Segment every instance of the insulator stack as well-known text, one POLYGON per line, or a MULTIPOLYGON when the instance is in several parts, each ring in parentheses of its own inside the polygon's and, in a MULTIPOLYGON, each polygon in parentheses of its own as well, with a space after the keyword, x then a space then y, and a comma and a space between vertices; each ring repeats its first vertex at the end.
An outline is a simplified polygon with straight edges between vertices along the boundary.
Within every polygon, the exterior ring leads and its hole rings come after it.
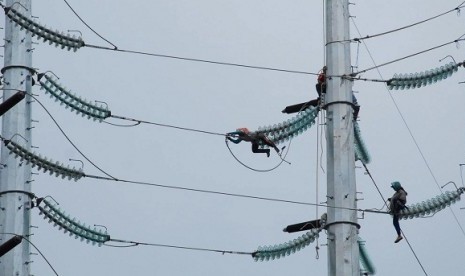
POLYGON ((465 188, 461 187, 454 191, 448 191, 442 194, 428 200, 408 206, 399 212, 399 219, 409 219, 432 215, 443 209, 460 200, 461 194, 465 192, 465 188))
POLYGON ((395 74, 392 79, 388 80, 387 83, 389 89, 401 90, 408 89, 420 88, 420 87, 432 84, 449 77, 454 73, 458 71, 458 67, 464 66, 464 62, 458 63, 452 62, 438 68, 418 73, 395 74))
POLYGON ((371 162, 371 158, 363 140, 361 136, 361 134, 359 126, 357 122, 355 122, 354 125, 354 134, 355 150, 355 154, 356 160, 360 160, 361 161, 365 164, 367 164, 371 162))
POLYGON ((376 270, 369 256, 365 247, 365 243, 366 242, 359 238, 358 237, 359 253, 360 257, 359 255, 361 265, 364 269, 361 269, 362 275, 372 275, 376 274, 376 270))
POLYGON ((40 215, 44 215, 44 219, 48 219, 49 223, 53 223, 54 226, 57 227, 65 233, 69 233, 70 237, 74 235, 75 239, 79 239, 88 243, 96 244, 100 247, 105 242, 110 240, 110 235, 106 231, 104 232, 95 228, 91 229, 87 226, 81 223, 74 218, 71 218, 58 208, 54 205, 45 199, 40 199, 40 201, 37 207, 38 207, 40 211, 40 215), (42 207, 41 205, 42 201, 44 203, 42 207))
POLYGON ((81 169, 77 170, 74 168, 66 167, 58 162, 52 162, 52 160, 47 160, 47 158, 31 153, 27 150, 18 144, 10 140, 5 140, 4 143, 6 147, 10 152, 10 154, 14 154, 15 158, 19 158, 21 162, 25 161, 27 164, 31 164, 31 168, 37 167, 38 171, 43 170, 44 173, 48 172, 50 175, 61 176, 63 179, 67 177, 69 180, 73 179, 76 181, 85 175, 81 169))
POLYGON ((104 119, 111 116, 111 111, 103 105, 99 106, 93 104, 76 96, 66 89, 50 76, 46 74, 39 74, 39 82, 41 86, 41 89, 45 90, 45 94, 49 93, 51 98, 55 98, 55 101, 59 101, 61 105, 65 104, 65 108, 70 108, 76 112, 76 114, 81 114, 84 118, 86 115, 88 119, 98 120, 100 122, 104 119), (44 76, 45 81, 41 80, 44 76))
POLYGON ((16 10, 11 8, 4 8, 6 15, 13 21, 23 29, 31 33, 32 37, 36 36, 40 38, 45 42, 49 42, 50 45, 54 43, 56 47, 60 46, 62 50, 63 49, 71 50, 75 51, 85 45, 84 41, 80 38, 76 38, 73 34, 72 38, 69 34, 60 33, 59 31, 53 31, 41 25, 30 19, 16 10))
POLYGON ((295 253, 299 251, 307 246, 319 237, 319 233, 323 230, 326 224, 326 220, 327 218, 326 214, 323 214, 320 221, 321 228, 313 229, 300 236, 300 237, 291 241, 277 245, 269 246, 260 246, 252 255, 255 261, 267 261, 282 258, 290 255, 295 253))
POLYGON ((298 114, 294 117, 288 120, 281 123, 277 124, 271 126, 259 127, 257 133, 261 133, 265 134, 268 138, 276 144, 282 143, 304 132, 314 124, 319 111, 319 107, 309 107, 298 114))

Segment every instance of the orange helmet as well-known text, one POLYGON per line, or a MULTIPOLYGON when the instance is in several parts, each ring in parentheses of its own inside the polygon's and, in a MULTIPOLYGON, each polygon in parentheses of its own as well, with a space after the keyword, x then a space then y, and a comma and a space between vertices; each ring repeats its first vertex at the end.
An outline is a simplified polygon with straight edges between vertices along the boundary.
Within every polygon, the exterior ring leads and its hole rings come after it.
POLYGON ((235 130, 240 131, 244 133, 244 134, 248 134, 251 132, 247 129, 249 128, 239 128, 235 130))

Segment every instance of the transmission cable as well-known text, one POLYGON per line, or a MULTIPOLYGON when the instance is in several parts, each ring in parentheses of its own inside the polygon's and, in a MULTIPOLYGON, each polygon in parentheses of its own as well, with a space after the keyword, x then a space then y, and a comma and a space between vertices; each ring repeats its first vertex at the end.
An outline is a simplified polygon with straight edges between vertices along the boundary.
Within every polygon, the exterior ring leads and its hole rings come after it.
POLYGON ((412 246, 408 240, 408 239, 403 231, 402 230, 402 235, 403 235, 409 247, 417 261, 425 275, 428 276, 428 275, 424 267, 418 257, 415 251, 412 246))
POLYGON ((114 115, 109 116, 112 118, 128 121, 134 122, 136 124, 128 126, 136 126, 140 124, 146 124, 158 126, 162 127, 173 128, 186 131, 197 132, 211 135, 226 136, 226 134, 222 133, 208 131, 191 128, 182 127, 166 124, 159 123, 142 120, 131 118, 120 116, 114 115))
MULTIPOLYGON (((350 75, 351 77, 355 77, 355 76, 366 72, 375 69, 377 69, 384 66, 401 61, 424 53, 441 48, 445 46, 465 40, 465 39, 462 38, 465 34, 460 37, 459 38, 454 40, 434 47, 411 54, 391 61, 377 65, 374 66, 366 69, 355 72, 350 75)), ((358 80, 355 78, 350 78, 356 80, 358 80)), ((367 47, 365 43, 364 42, 365 47, 367 47)), ((379 81, 382 82, 387 82, 385 81, 379 81)), ((346 76, 342 76, 340 77, 344 77, 346 76)))
POLYGON ((87 44, 83 45, 86 47, 98 49, 118 52, 148 56, 164 58, 174 59, 186 61, 197 62, 212 64, 239 67, 253 69, 273 71, 288 73, 310 75, 319 75, 315 73, 303 71, 291 70, 268 67, 249 65, 237 63, 233 63, 216 61, 203 59, 191 58, 178 56, 153 53, 140 51, 121 49, 115 48, 117 49, 107 47, 87 44))
MULTIPOLYGON (((424 154, 410 128, 391 92, 388 88, 386 84, 384 86, 388 93, 395 107, 411 137, 414 143, 428 170, 440 192, 443 193, 438 181, 435 176, 424 154)), ((379 68, 381 66, 376 66, 376 63, 368 47, 364 41, 362 41, 369 55, 371 60, 375 66, 372 68, 376 68, 377 72, 381 79, 384 79, 379 68)), ((464 237, 465 237, 465 231, 452 208, 449 205, 449 209, 451 212, 464 237)), ((356 24, 354 19, 352 17, 352 21, 358 33, 361 34, 356 24)))
POLYGON ((103 245, 122 248, 127 247, 132 247, 141 245, 144 246, 161 247, 179 249, 187 250, 200 251, 212 252, 224 254, 250 255, 254 254, 252 253, 254 252, 246 252, 236 251, 226 250, 212 249, 206 248, 192 247, 182 246, 163 244, 155 243, 151 243, 136 241, 127 240, 115 239, 112 238, 108 241, 117 243, 126 244, 125 246, 114 246, 105 244, 103 245))
POLYGON ((58 128, 63 135, 68 141, 77 151, 80 155, 84 158, 93 166, 98 170, 107 176, 114 179, 116 178, 114 177, 102 169, 88 158, 73 142, 61 127, 53 116, 43 104, 39 101, 37 97, 30 93, 25 92, 25 93, 39 103, 39 104, 45 111, 50 117, 54 123, 58 128))
POLYGON ((385 205, 386 203, 386 201, 377 184, 368 168, 364 162, 361 162, 364 167, 366 171, 366 172, 371 179, 379 194, 385 205))
POLYGON ((360 37, 345 40, 341 40, 329 42, 326 44, 336 43, 349 42, 360 42, 360 41, 385 35, 399 31, 419 25, 443 16, 455 11, 460 12, 460 9, 464 7, 464 5, 465 1, 458 6, 454 8, 442 13, 432 17, 416 22, 406 26, 387 31, 372 35, 369 35, 362 37, 360 32, 358 33, 360 37))
POLYGON ((181 186, 166 185, 143 181, 128 180, 124 179, 103 177, 99 176, 85 174, 83 177, 91 178, 100 180, 104 180, 131 184, 149 186, 169 189, 182 190, 186 191, 202 193, 220 195, 234 197, 275 202, 293 204, 300 205, 313 206, 317 206, 337 209, 341 209, 355 211, 372 213, 385 214, 390 214, 387 212, 374 210, 372 209, 365 209, 345 207, 333 206, 322 204, 306 202, 289 200, 275 198, 255 196, 242 194, 223 192, 210 190, 190 188, 181 186))
POLYGON ((117 46, 108 40, 106 39, 98 33, 83 20, 79 15, 68 2, 67 0, 63 0, 70 9, 83 24, 88 28, 95 34, 103 40, 110 44, 114 47, 115 50, 118 49, 117 46))
POLYGON ((281 161, 273 167, 268 169, 260 169, 252 168, 251 166, 247 165, 236 157, 236 156, 231 149, 228 142, 227 137, 225 139, 225 143, 230 153, 238 163, 250 170, 257 172, 270 172, 276 169, 281 166, 283 162, 285 162, 289 164, 292 164, 288 162, 285 159, 289 151, 292 139, 290 140, 285 154, 283 158, 278 152, 278 156, 280 157, 281 161))
POLYGON ((59 275, 55 269, 49 261, 36 245, 29 240, 29 239, 22 235, 11 233, 0 233, 1 234, 12 235, 18 237, 20 237, 25 240, 34 247, 46 262, 53 271, 56 276, 60 276, 59 275))

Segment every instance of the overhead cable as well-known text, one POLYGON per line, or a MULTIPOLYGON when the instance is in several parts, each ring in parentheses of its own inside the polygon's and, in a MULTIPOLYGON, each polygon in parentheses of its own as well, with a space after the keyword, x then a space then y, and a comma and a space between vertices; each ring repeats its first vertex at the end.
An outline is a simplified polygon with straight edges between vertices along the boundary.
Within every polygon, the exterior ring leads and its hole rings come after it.
POLYGON ((46 262, 53 271, 56 276, 60 276, 59 275, 53 266, 45 256, 36 245, 29 240, 26 236, 12 233, 0 233, 1 234, 6 235, 11 235, 15 236, 20 237, 25 240, 34 247, 46 262))
POLYGON ((103 40, 110 44, 115 48, 113 49, 117 49, 117 46, 102 36, 98 33, 81 18, 81 17, 73 8, 68 2, 67 0, 63 0, 70 9, 83 24, 88 28, 95 34, 103 40))
MULTIPOLYGON (((424 53, 440 48, 444 47, 445 46, 465 40, 465 39, 461 37, 465 36, 463 35, 459 38, 454 40, 437 46, 408 55, 394 60, 370 67, 366 69, 355 72, 351 74, 349 78, 354 77, 358 75, 374 69, 377 69, 384 66, 404 60, 424 53)), ((355 78, 350 78, 356 80, 358 80, 355 78)))
POLYGON ((435 19, 441 17, 450 13, 456 11, 459 13, 461 8, 465 7, 464 6, 465 1, 459 5, 459 6, 437 15, 405 26, 387 31, 379 33, 372 35, 368 35, 363 37, 362 38, 360 32, 359 35, 361 37, 351 39, 328 42, 327 45, 332 43, 353 42, 360 42, 360 41, 385 35, 399 31, 419 25, 435 19))
POLYGON ((291 70, 268 67, 249 65, 237 63, 223 62, 204 59, 191 58, 178 56, 153 53, 141 51, 132 50, 124 49, 117 49, 106 47, 99 46, 95 45, 85 44, 85 47, 125 53, 141 55, 154 57, 174 59, 186 61, 197 62, 212 64, 239 67, 253 69, 273 71, 280 72, 288 73, 309 75, 313 75, 317 76, 319 73, 315 73, 303 71, 291 70))
POLYGON ((141 124, 145 124, 154 125, 162 127, 166 127, 171 128, 182 130, 207 134, 214 135, 223 136, 227 136, 223 133, 213 132, 191 128, 181 127, 173 125, 167 124, 158 123, 144 120, 137 119, 121 116, 114 115, 110 115, 111 119, 112 118, 133 122, 136 124, 130 126, 135 126, 141 124))
MULTIPOLYGON (((199 251, 216 252, 214 253, 229 254, 250 255, 252 255, 252 252, 244 252, 238 251, 224 250, 214 249, 195 247, 180 246, 174 245, 162 244, 156 243, 152 243, 136 241, 129 240, 115 239, 114 240, 113 238, 108 241, 111 242, 122 244, 126 244, 128 246, 115 246, 118 247, 127 247, 140 246, 138 245, 145 246, 162 247, 178 249, 190 250, 199 251)), ((109 244, 105 243, 106 246, 111 246, 113 245, 109 244)))
POLYGON ((53 116, 48 110, 38 99, 38 98, 31 93, 26 93, 35 100, 45 111, 50 117, 55 124, 66 139, 76 150, 80 155, 84 158, 98 170, 107 176, 114 179, 114 177, 105 171, 89 159, 74 143, 65 132, 61 127, 53 116))

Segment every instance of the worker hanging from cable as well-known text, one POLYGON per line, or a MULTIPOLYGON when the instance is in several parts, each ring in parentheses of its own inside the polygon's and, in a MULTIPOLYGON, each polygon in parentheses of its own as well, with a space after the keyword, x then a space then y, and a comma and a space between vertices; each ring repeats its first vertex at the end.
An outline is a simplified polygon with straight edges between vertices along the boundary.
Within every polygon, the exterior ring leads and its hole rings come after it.
POLYGON ((393 217, 393 224, 398 235, 394 242, 397 243, 403 239, 402 235, 401 234, 402 232, 400 228, 399 221, 399 212, 406 207, 405 205, 407 201, 407 193, 398 181, 391 182, 391 186, 395 191, 394 195, 390 198, 388 200, 390 204, 389 206, 390 212, 393 217))
POLYGON ((274 148, 279 155, 280 151, 273 141, 270 140, 266 135, 262 133, 252 132, 246 128, 240 128, 235 131, 226 134, 226 138, 233 143, 237 144, 243 141, 251 142, 252 146, 252 153, 266 153, 268 158, 270 155, 270 149, 260 148, 260 145, 267 145, 274 148))
POLYGON ((282 109, 282 113, 286 113, 289 114, 299 112, 304 110, 310 106, 316 107, 320 105, 320 102, 322 98, 321 95, 326 93, 326 78, 327 66, 324 66, 320 71, 317 78, 316 90, 318 94, 318 98, 310 101, 293 105, 289 106, 287 106, 283 111, 282 109))

